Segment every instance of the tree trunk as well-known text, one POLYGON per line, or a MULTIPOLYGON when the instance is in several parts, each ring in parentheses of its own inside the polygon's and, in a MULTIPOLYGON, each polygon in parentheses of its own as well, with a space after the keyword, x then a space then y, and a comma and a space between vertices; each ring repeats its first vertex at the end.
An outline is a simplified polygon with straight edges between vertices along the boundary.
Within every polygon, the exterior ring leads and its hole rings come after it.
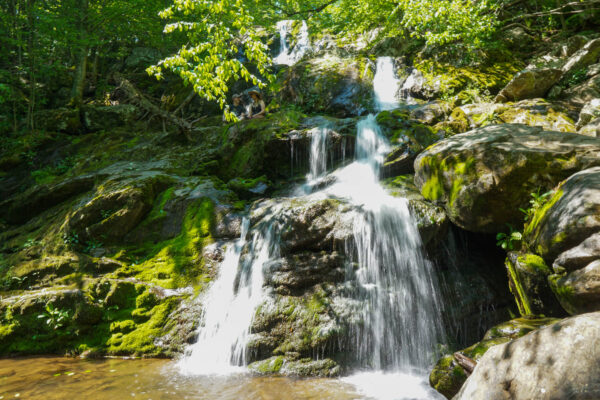
POLYGON ((35 42, 35 23, 34 10, 35 0, 28 0, 27 7, 28 17, 27 15, 29 32, 28 37, 27 49, 29 60, 29 98, 27 116, 27 124, 29 129, 33 132, 34 126, 34 116, 36 100, 35 52, 34 44, 35 42))
POLYGON ((85 85, 86 70, 87 70, 88 49, 87 46, 84 46, 81 51, 77 65, 74 77, 73 85, 71 93, 71 98, 70 105, 76 108, 80 108, 83 102, 83 93, 85 85))
POLYGON ((80 15, 79 28, 79 32, 80 50, 77 56, 77 65, 74 77, 71 95, 70 105, 76 108, 80 108, 83 102, 83 93, 85 85, 85 81, 87 68, 88 54, 89 49, 87 42, 87 25, 86 27, 87 16, 88 0, 79 0, 79 11, 80 15))

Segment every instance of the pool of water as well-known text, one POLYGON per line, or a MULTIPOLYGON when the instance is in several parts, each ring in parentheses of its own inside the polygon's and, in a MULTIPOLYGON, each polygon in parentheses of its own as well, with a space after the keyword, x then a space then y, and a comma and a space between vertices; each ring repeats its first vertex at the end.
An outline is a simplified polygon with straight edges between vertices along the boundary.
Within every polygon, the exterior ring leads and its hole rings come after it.
POLYGON ((364 374, 338 379, 294 379, 283 377, 259 377, 244 373, 222 376, 186 376, 179 374, 175 362, 167 360, 129 360, 119 359, 97 360, 84 360, 56 357, 32 357, 0 360, 0 400, 13 399, 78 399, 111 400, 131 398, 149 400, 170 399, 279 400, 324 399, 339 400, 362 399, 430 399, 439 398, 427 385, 422 377, 408 374, 364 374))

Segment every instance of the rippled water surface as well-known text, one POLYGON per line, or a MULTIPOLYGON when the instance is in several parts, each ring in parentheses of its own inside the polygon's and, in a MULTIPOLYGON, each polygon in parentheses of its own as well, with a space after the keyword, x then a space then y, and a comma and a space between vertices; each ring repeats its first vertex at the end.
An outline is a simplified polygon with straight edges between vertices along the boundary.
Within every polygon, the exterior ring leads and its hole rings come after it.
POLYGON ((93 361, 51 357, 41 358, 29 358, 0 360, 0 399, 85 399, 110 400, 131 398, 140 399, 325 399, 341 400, 362 398, 351 385, 335 379, 301 379, 297 380, 281 377, 255 377, 245 374, 212 377, 202 376, 185 377, 178 374, 172 361, 164 360, 128 360, 116 359, 93 361))
POLYGON ((424 377, 407 374, 387 374, 367 373, 339 379, 294 379, 282 377, 259 377, 244 373, 222 376, 182 376, 172 360, 126 360, 120 359, 98 360, 84 360, 54 357, 33 357, 0 360, 0 400, 15 399, 77 399, 114 400, 131 398, 149 400, 193 399, 254 400, 301 400, 322 399, 339 400, 362 399, 444 399, 428 387, 424 377))

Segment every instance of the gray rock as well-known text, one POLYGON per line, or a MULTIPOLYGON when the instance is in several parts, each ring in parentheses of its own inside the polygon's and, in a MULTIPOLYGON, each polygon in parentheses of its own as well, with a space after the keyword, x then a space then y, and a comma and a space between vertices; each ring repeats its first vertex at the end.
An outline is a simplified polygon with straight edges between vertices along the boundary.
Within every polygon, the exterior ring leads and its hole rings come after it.
POLYGON ((572 314, 600 310, 600 267, 598 255, 600 251, 598 236, 600 232, 600 167, 595 167, 572 175, 558 187, 547 205, 538 210, 524 231, 523 240, 528 247, 546 259, 549 264, 553 264, 556 274, 549 277, 551 287, 563 308, 572 314))
POLYGON ((584 126, 588 124, 595 119, 600 118, 600 98, 595 98, 585 104, 579 115, 579 119, 577 123, 577 129, 580 130, 584 126))
POLYGON ((548 201, 547 205, 537 211, 523 233, 523 240, 526 245, 537 254, 541 256, 551 265, 559 254, 578 245, 600 230, 600 167, 594 167, 575 174, 571 176, 557 187, 554 194, 548 201))
POLYGON ((592 64, 596 63, 600 57, 600 38, 590 41, 569 58, 569 59, 562 68, 562 71, 566 74, 575 72, 580 69, 592 64))
POLYGON ((595 64, 591 65, 590 65, 587 70, 587 72, 586 76, 589 78, 590 78, 596 75, 600 74, 600 63, 595 64))
POLYGON ((564 91, 561 95, 563 97, 569 102, 579 107, 583 107, 587 103, 596 98, 600 98, 600 74, 599 74, 576 86, 570 88, 564 91))
POLYGON ((600 398, 600 383, 598 372, 600 365, 600 313, 591 313, 563 320, 526 335, 511 342, 494 346, 486 352, 454 400, 504 399, 508 398, 516 400, 585 399, 600 398))
POLYGON ((91 175, 82 175, 56 184, 35 186, 23 193, 6 200, 0 203, 0 215, 9 222, 15 224, 22 223, 63 202, 73 197, 93 189, 95 177, 91 175))
POLYGON ((578 314, 600 310, 600 258, 585 267, 577 270, 568 274, 557 274, 550 277, 551 286, 562 305, 570 314, 578 314))
POLYGON ((556 271, 563 269, 569 272, 585 267, 588 264, 595 260, 600 259, 600 233, 595 233, 576 246, 560 254, 553 263, 553 269, 556 271))
POLYGON ((544 97, 553 85, 559 81, 563 73, 560 69, 550 68, 544 69, 535 69, 522 71, 515 75, 511 81, 499 93, 494 100, 496 102, 502 102, 515 101, 532 98, 544 97))
POLYGON ((588 124, 582 127, 578 132, 579 134, 587 136, 599 138, 600 136, 600 118, 596 118, 588 123, 588 124))
POLYGON ((491 124, 492 123, 517 123, 532 126, 542 127, 545 130, 549 130, 565 132, 576 132, 574 121, 568 116, 569 110, 560 104, 548 102, 542 99, 530 99, 528 100, 523 100, 513 104, 481 103, 466 105, 459 108, 466 116, 470 126, 474 128, 491 124))

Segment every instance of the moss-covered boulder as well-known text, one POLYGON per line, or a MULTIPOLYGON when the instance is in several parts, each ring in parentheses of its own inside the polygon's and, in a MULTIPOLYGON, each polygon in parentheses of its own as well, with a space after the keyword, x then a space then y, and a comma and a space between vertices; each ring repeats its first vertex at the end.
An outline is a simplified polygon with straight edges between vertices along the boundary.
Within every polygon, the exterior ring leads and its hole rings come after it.
MULTIPOLYGON (((240 179, 247 181, 262 177, 272 181, 285 179, 289 179, 295 174, 305 172, 308 166, 303 156, 307 155, 309 151, 313 128, 330 127, 329 142, 335 156, 332 161, 337 161, 345 154, 353 149, 353 142, 355 121, 351 119, 340 119, 324 117, 317 117, 309 118, 304 114, 294 110, 282 110, 268 115, 263 119, 251 120, 229 125, 223 130, 221 146, 222 155, 218 162, 218 167, 217 175, 226 182, 232 182, 233 189, 241 187, 235 184, 235 180, 240 179)), ((246 191, 246 196, 242 192, 243 197, 250 196, 246 191)))
POLYGON ((540 97, 544 97, 553 85, 559 81, 563 74, 563 70, 552 68, 546 68, 544 69, 535 69, 525 70, 518 73, 513 78, 500 92, 495 99, 496 102, 518 101, 520 100, 540 97))
MULTIPOLYGON (((504 104, 496 103, 478 103, 461 106, 454 110, 452 115, 460 116, 462 111, 471 129, 492 124, 505 123, 516 123, 540 127, 547 130, 566 132, 576 132, 577 129, 575 123, 571 117, 573 111, 560 104, 556 104, 550 103, 542 99, 533 99, 520 101, 516 103, 508 103, 504 104)), ((460 117, 455 119, 461 121, 460 117)))
POLYGON ((68 179, 56 184, 45 184, 32 187, 23 193, 19 194, 0 202, 0 216, 10 223, 16 224, 25 222, 31 218, 69 199, 92 189, 95 182, 95 177, 91 175, 84 175, 68 179))
POLYGON ((596 238, 600 231, 600 166, 585 170, 573 175, 559 185, 548 202, 536 212, 526 227, 523 236, 525 244, 552 265, 555 273, 549 278, 551 287, 564 309, 573 314, 600 310, 600 262, 600 241, 596 238))
POLYGON ((423 99, 432 99, 457 96, 456 97, 468 102, 481 97, 487 97, 498 92, 512 77, 522 67, 519 61, 501 62, 490 65, 466 66, 458 67, 449 63, 444 63, 429 59, 419 59, 415 61, 411 77, 409 77, 409 84, 405 84, 404 89, 412 96, 423 99))
POLYGON ((407 109, 400 108, 395 110, 380 112, 377 116, 377 122, 381 128, 383 133, 390 141, 392 145, 400 146, 405 145, 411 154, 416 154, 422 151, 423 149, 439 140, 440 138, 433 129, 417 119, 418 115, 413 114, 407 109))
POLYGON ((341 57, 331 54, 326 54, 321 56, 300 62, 289 68, 282 70, 278 75, 278 82, 274 90, 279 101, 294 104, 311 113, 324 113, 340 117, 361 115, 373 107, 372 79, 374 75, 372 63, 368 58, 358 57, 341 57))
MULTIPOLYGON (((531 317, 529 318, 520 318, 508 321, 490 328, 486 333, 483 340, 469 347, 459 351, 463 355, 472 359, 478 362, 489 349, 497 345, 508 342, 556 321, 556 319, 531 317)), ((438 360, 431 373, 429 379, 432 387, 449 399, 458 393, 469 375, 458 362, 454 355, 447 355, 438 360)))
POLYGON ((555 297, 548 284, 548 278, 552 273, 551 268, 546 265, 543 258, 534 254, 521 254, 517 252, 510 252, 505 263, 507 270, 509 281, 509 286, 517 305, 521 315, 543 315, 562 316, 564 312, 555 297))
POLYGON ((83 282, 82 288, 57 287, 50 289, 25 291, 17 295, 3 298, 0 302, 0 356, 48 353, 62 354, 125 355, 167 356, 182 350, 179 343, 161 339, 175 328, 175 323, 169 323, 170 314, 186 295, 179 293, 175 296, 162 294, 157 297, 157 290, 138 283, 106 279, 83 282))
POLYGON ((498 232, 504 230, 507 223, 519 226, 523 218, 519 208, 526 208, 531 191, 548 190, 575 172, 600 164, 600 143, 595 139, 575 134, 547 131, 538 128, 515 124, 504 124, 484 127, 446 139, 431 146, 415 160, 415 182, 426 199, 442 202, 451 220, 464 229, 476 232, 498 232))
POLYGON ((579 399, 594 398, 598 396, 598 380, 597 369, 600 362, 600 331, 598 327, 600 323, 600 313, 595 312, 559 321, 507 343, 491 347, 480 360, 474 371, 455 398, 457 400, 506 398, 508 392, 511 398, 517 400, 536 399, 575 398, 579 399))

